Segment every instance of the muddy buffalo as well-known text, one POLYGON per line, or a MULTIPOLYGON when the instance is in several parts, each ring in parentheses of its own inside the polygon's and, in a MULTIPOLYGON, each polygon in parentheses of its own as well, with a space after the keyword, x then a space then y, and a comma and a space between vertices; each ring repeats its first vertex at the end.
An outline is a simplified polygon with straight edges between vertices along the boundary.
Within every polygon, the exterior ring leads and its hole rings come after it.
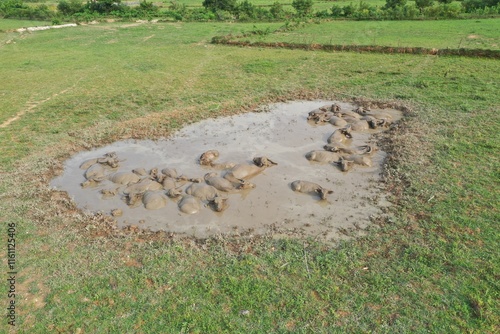
POLYGON ((326 189, 315 183, 307 181, 300 180, 296 180, 291 183, 291 189, 294 191, 309 194, 315 194, 319 195, 322 200, 324 200, 328 197, 326 196, 334 192, 331 190, 326 189))
POLYGON ((339 160, 340 156, 340 155, 334 152, 327 151, 323 150, 323 151, 319 150, 315 150, 307 153, 305 156, 307 160, 312 161, 323 163, 329 163, 334 162, 339 160))
POLYGON ((191 195, 184 195, 180 201, 179 200, 178 206, 181 212, 188 214, 195 214, 199 212, 200 208, 200 203, 199 199, 191 195))
POLYGON ((257 157, 253 159, 254 164, 239 164, 230 169, 228 173, 223 177, 233 183, 237 184, 241 184, 243 179, 245 180, 255 176, 262 172, 267 168, 278 164, 265 157, 257 157))

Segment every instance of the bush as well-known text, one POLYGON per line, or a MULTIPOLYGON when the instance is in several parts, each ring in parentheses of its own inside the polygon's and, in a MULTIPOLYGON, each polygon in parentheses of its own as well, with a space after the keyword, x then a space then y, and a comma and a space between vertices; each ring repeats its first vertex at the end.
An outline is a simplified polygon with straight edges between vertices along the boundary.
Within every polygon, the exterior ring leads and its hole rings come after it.
POLYGON ((186 4, 180 4, 176 1, 171 1, 169 7, 170 10, 174 12, 176 12, 183 16, 185 16, 187 13, 188 12, 186 4))
POLYGON ((331 9, 332 15, 334 17, 339 17, 343 15, 343 8, 338 5, 333 5, 331 9))
POLYGON ((196 8, 191 10, 187 11, 184 17, 185 20, 198 21, 209 21, 217 19, 215 13, 204 8, 196 8))
POLYGON ((432 6, 434 2, 434 0, 415 0, 415 6, 421 10, 424 8, 432 6))
POLYGON ((461 3, 466 12, 470 13, 474 12, 478 9, 486 9, 487 7, 494 8, 496 7, 498 10, 498 6, 500 6, 500 0, 465 0, 461 3))
POLYGON ((348 17, 352 17, 352 16, 356 11, 357 10, 356 6, 351 3, 352 4, 347 5, 343 7, 343 16, 348 17))
POLYGON ((445 4, 440 4, 435 6, 429 7, 423 9, 422 13, 425 17, 434 18, 455 18, 459 17, 459 15, 463 10, 463 8, 458 4, 453 4, 449 5, 445 4))
POLYGON ((293 0, 292 2, 292 6, 296 11, 299 16, 304 16, 309 15, 312 11, 313 4, 313 0, 293 0))
POLYGON ((386 0, 386 4, 384 8, 387 9, 393 9, 397 7, 402 7, 406 5, 407 0, 386 0))
POLYGON ((218 10, 214 11, 215 16, 217 20, 222 21, 231 21, 236 19, 235 14, 234 14, 236 10, 234 9, 232 12, 223 10, 218 10))
POLYGON ((399 6, 392 8, 386 9, 384 12, 384 18, 392 20, 398 20, 413 19, 417 18, 420 14, 420 11, 416 8, 414 4, 411 5, 399 6))
POLYGON ((283 9, 283 5, 277 1, 271 5, 271 6, 269 11, 273 18, 277 19, 281 19, 284 18, 285 14, 284 10, 283 9))
POLYGON ((112 12, 118 12, 124 10, 125 10, 125 6, 121 5, 121 0, 92 0, 87 3, 86 8, 90 10, 91 11, 96 12, 102 14, 108 14, 112 12))
POLYGON ((157 12, 158 10, 158 8, 152 3, 154 2, 147 2, 146 0, 142 0, 139 6, 139 11, 143 12, 152 13, 157 12))
POLYGON ((329 12, 327 10, 323 10, 321 11, 317 11, 314 15, 315 17, 320 18, 327 18, 331 16, 329 12))
POLYGON ((57 7, 58 11, 62 13, 64 15, 72 15, 79 12, 83 11, 84 7, 83 3, 79 0, 68 0, 70 1, 65 0, 61 0, 58 4, 57 7))
POLYGON ((226 11, 232 13, 236 12, 237 7, 236 0, 204 0, 202 4, 205 8, 214 12, 214 13, 220 11, 226 11))
POLYGON ((32 20, 36 19, 41 20, 50 20, 54 16, 54 12, 51 11, 46 5, 42 4, 35 7, 31 7, 26 5, 20 0, 8 0, 0 2, 0 16, 6 18, 28 19, 32 20))
POLYGON ((360 1, 359 5, 358 6, 354 11, 351 16, 355 18, 360 20, 369 19, 375 19, 379 18, 378 8, 370 5, 366 2, 360 1))
POLYGON ((253 19, 257 18, 257 15, 256 6, 251 3, 247 0, 244 0, 242 3, 238 4, 237 8, 238 18, 253 19))
POLYGON ((256 17, 260 20, 272 20, 274 17, 269 10, 260 7, 256 7, 256 17))

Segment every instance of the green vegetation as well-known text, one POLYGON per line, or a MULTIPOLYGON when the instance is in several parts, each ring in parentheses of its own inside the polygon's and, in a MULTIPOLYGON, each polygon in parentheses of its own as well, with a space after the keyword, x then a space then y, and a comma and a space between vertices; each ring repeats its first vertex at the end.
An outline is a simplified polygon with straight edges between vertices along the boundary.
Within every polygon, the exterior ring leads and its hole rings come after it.
POLYGON ((498 32, 500 28, 500 19, 483 19, 479 20, 450 20, 428 21, 365 21, 361 22, 351 21, 332 21, 319 24, 289 24, 281 27, 271 32, 245 36, 243 39, 252 42, 276 42, 305 44, 374 45, 380 45, 398 47, 420 47, 444 49, 449 48, 453 49, 458 48, 483 49, 500 50, 500 36, 498 32))
POLYGON ((54 24, 64 21, 87 22, 112 18, 123 20, 146 19, 151 19, 175 21, 268 21, 317 18, 322 19, 333 19, 338 18, 358 20, 395 20, 438 19, 484 17, 498 17, 500 10, 499 0, 467 0, 461 1, 441 0, 436 4, 429 0, 417 0, 409 2, 405 0, 386 0, 384 4, 379 0, 353 2, 335 1, 294 0, 289 3, 252 1, 246 0, 239 1, 233 0, 206 0, 196 3, 188 1, 172 1, 168 3, 155 3, 144 0, 139 2, 121 3, 121 1, 105 0, 88 1, 84 3, 80 0, 61 0, 50 7, 45 4, 27 4, 20 0, 6 0, 0 3, 0 17, 26 19, 52 19, 54 24))
MULTIPOLYGON (((419 333, 498 332, 500 323, 499 184, 500 106, 498 60, 431 56, 338 53, 277 49, 239 48, 209 44, 213 36, 277 29, 282 23, 259 24, 227 23, 113 23, 11 35, 11 43, 1 45, 0 125, 13 120, 0 130, 0 208, 4 223, 17 223, 17 328, 19 332, 214 333, 325 333, 370 332, 419 333), (49 188, 50 179, 63 167, 61 163, 73 153, 124 138, 161 138, 184 124, 204 118, 231 114, 273 100, 323 97, 349 100, 354 97, 403 103, 413 109, 384 145, 392 152, 387 162, 386 185, 394 203, 391 219, 379 221, 364 236, 344 241, 333 247, 306 240, 216 238, 204 241, 172 238, 167 234, 114 233, 106 217, 79 212, 67 196, 49 188)), ((499 41, 495 22, 480 20, 473 32, 465 28, 455 35, 474 33, 499 41)), ((385 44, 384 29, 393 32, 409 22, 379 22, 379 35, 368 37, 370 43, 385 44)), ((449 42, 448 28, 433 26, 432 47, 446 47, 449 42)), ((345 22, 343 40, 349 44, 358 43, 364 33, 353 24, 345 22)), ((332 32, 330 22, 291 31, 299 34, 320 27, 332 32)), ((402 34, 409 41, 418 41, 416 26, 402 34)), ((284 35, 267 34, 265 38, 281 40, 284 35)), ((10 21, 3 30, 20 26, 10 21)), ((318 41, 329 38, 316 32, 318 41)), ((474 22, 459 21, 470 28, 474 22)))
POLYGON ((50 25, 50 21, 32 21, 9 19, 0 19, 0 33, 3 32, 29 26, 41 26, 50 25))
POLYGON ((292 6, 296 11, 299 16, 304 16, 312 14, 313 0, 293 0, 292 2, 292 6))

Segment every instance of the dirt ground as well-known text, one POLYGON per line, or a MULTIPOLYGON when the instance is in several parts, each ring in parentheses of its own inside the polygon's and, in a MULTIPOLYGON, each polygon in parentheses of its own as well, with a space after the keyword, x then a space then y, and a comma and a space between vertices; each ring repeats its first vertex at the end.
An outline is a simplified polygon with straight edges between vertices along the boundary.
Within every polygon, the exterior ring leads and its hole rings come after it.
MULTIPOLYGON (((224 118, 210 119, 189 125, 166 139, 158 141, 138 140, 121 141, 95 150, 78 153, 65 162, 65 172, 53 180, 51 186, 58 190, 66 191, 82 210, 92 213, 110 214, 113 209, 123 210, 123 215, 115 218, 119 227, 134 226, 155 231, 166 231, 181 235, 205 238, 216 235, 263 235, 270 232, 277 237, 309 236, 325 242, 334 242, 351 235, 358 234, 371 225, 373 218, 384 214, 385 209, 390 205, 380 183, 383 165, 386 154, 380 150, 373 154, 373 167, 357 166, 348 172, 342 172, 335 164, 311 162, 304 157, 311 150, 322 150, 328 138, 337 128, 329 123, 317 124, 306 120, 309 112, 325 105, 330 105, 336 101, 317 100, 273 104, 263 112, 252 112, 224 118), (228 200, 229 207, 223 212, 215 212, 204 205, 197 214, 189 215, 179 211, 176 199, 170 199, 165 207, 157 210, 147 210, 143 205, 132 208, 127 205, 121 187, 117 195, 108 199, 103 198, 99 190, 119 187, 109 181, 104 181, 93 187, 83 189, 80 184, 85 181, 84 172, 79 166, 86 160, 99 157, 108 152, 115 152, 122 161, 119 167, 109 172, 130 171, 135 168, 173 168, 191 178, 202 178, 207 172, 215 172, 222 176, 226 172, 200 165, 198 159, 204 151, 216 149, 221 153, 218 162, 251 163, 254 157, 265 156, 278 163, 250 180, 257 188, 223 194, 228 200), (326 200, 322 200, 316 195, 293 192, 290 185, 294 180, 304 180, 314 182, 333 191, 326 200)), ((354 133, 350 147, 376 143, 373 134, 380 129, 354 133)), ((345 110, 353 110, 356 106, 349 103, 336 102, 345 110)), ((402 113, 393 109, 383 109, 398 119, 402 113)))

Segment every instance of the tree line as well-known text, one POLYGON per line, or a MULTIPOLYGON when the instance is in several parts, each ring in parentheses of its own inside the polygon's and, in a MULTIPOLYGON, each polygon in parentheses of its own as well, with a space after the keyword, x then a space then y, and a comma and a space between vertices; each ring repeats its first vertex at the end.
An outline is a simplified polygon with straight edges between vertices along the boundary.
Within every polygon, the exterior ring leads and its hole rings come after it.
POLYGON ((203 0, 202 7, 190 8, 173 0, 166 8, 157 7, 151 2, 143 0, 136 6, 127 6, 119 0, 89 0, 85 2, 78 0, 60 0, 57 5, 57 10, 51 10, 44 4, 33 6, 28 5, 22 0, 5 0, 0 3, 0 17, 26 19, 51 20, 55 24, 65 21, 82 22, 96 20, 105 17, 115 17, 125 19, 159 19, 185 21, 237 20, 242 21, 270 21, 289 20, 299 18, 336 18, 360 20, 389 20, 450 18, 492 16, 498 16, 500 12, 500 0, 464 0, 457 2, 450 0, 415 0, 411 2, 404 0, 386 0, 385 6, 375 6, 363 1, 343 5, 333 4, 329 10, 313 11, 314 0, 293 0, 291 5, 293 9, 285 8, 282 3, 277 1, 265 7, 255 5, 248 0, 203 0))

